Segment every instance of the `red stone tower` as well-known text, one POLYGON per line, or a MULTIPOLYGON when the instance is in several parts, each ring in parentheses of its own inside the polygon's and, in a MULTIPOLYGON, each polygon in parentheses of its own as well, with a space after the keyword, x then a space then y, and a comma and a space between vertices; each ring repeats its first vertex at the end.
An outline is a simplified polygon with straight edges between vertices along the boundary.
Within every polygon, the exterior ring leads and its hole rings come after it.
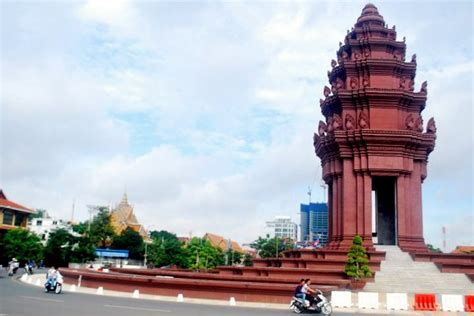
POLYGON ((324 100, 320 100, 321 111, 326 120, 319 123, 318 132, 314 134, 314 144, 316 153, 321 159, 324 180, 328 186, 330 248, 345 248, 350 245, 353 237, 357 234, 362 236, 367 247, 373 245, 373 234, 378 244, 399 245, 404 251, 422 251, 426 249, 423 237, 422 218, 422 183, 426 176, 428 155, 434 149, 436 134, 435 120, 429 119, 425 133, 421 114, 427 101, 427 85, 424 81, 419 92, 414 91, 417 60, 414 54, 409 62, 405 61, 406 46, 405 41, 397 41, 395 26, 389 29, 374 4, 367 4, 352 30, 347 33, 344 43, 340 43, 336 61, 331 62, 332 70, 328 72, 330 87, 324 87, 324 100))

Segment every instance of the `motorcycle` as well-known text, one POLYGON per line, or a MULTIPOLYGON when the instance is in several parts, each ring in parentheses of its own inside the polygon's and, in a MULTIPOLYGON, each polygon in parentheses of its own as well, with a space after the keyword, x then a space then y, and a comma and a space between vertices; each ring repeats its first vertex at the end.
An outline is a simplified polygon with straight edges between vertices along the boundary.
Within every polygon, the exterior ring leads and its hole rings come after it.
POLYGON ((57 294, 59 294, 62 292, 63 278, 59 273, 56 278, 48 278, 45 284, 45 292, 47 293, 51 291, 57 294))
POLYGON ((303 313, 309 313, 322 314, 328 316, 332 314, 332 305, 319 289, 317 291, 315 297, 315 302, 311 307, 308 300, 304 300, 301 298, 293 297, 290 303, 289 308, 293 310, 293 312, 298 314, 303 313))

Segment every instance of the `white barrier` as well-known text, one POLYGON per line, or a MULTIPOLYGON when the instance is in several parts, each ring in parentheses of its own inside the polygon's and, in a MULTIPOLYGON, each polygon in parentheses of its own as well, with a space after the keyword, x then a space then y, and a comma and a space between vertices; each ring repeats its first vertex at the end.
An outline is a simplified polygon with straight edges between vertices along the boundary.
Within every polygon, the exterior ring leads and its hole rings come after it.
POLYGON ((31 284, 32 282, 32 278, 30 277, 28 277, 26 281, 27 283, 31 284))
POLYGON ((28 276, 28 275, 29 274, 25 273, 21 276, 20 280, 23 282, 25 282, 27 280, 28 276))
POLYGON ((138 299, 139 297, 139 290, 138 289, 134 290, 134 291, 132 295, 132 298, 134 298, 138 299))
POLYGON ((236 306, 236 301, 234 297, 231 297, 229 301, 229 305, 232 306, 236 306))
POLYGON ((390 310, 408 310, 408 298, 406 293, 387 293, 386 296, 386 301, 387 309, 390 310))
POLYGON ((443 294, 441 297, 442 303, 442 310, 444 311, 459 312, 463 312, 464 310, 463 298, 462 295, 448 295, 443 294))
POLYGON ((74 284, 73 283, 70 287, 70 292, 75 292, 76 290, 76 285, 74 284))
POLYGON ((184 302, 184 298, 183 294, 179 293, 181 294, 178 294, 177 298, 177 302, 184 302))
POLYGON ((349 308, 352 307, 352 293, 348 291, 332 291, 331 294, 331 303, 333 307, 345 307, 349 308))
POLYGON ((370 292, 359 292, 358 295, 358 306, 359 308, 368 309, 378 309, 379 305, 379 297, 378 293, 370 292))
POLYGON ((41 282, 40 279, 37 279, 35 283, 36 286, 41 286, 41 282))
POLYGON ((101 286, 102 287, 98 287, 96 294, 99 295, 103 295, 104 293, 103 287, 101 286))

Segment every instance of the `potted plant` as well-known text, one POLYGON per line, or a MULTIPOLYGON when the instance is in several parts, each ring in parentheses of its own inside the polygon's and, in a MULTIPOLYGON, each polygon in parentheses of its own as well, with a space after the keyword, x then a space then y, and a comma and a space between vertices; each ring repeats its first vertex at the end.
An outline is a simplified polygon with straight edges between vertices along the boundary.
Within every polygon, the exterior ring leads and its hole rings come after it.
POLYGON ((366 282, 363 278, 372 277, 372 272, 368 265, 368 261, 369 262, 365 247, 362 246, 362 238, 358 235, 356 235, 353 240, 353 243, 349 250, 348 255, 348 259, 345 268, 345 272, 347 276, 351 278, 351 289, 361 289, 365 286, 366 282))

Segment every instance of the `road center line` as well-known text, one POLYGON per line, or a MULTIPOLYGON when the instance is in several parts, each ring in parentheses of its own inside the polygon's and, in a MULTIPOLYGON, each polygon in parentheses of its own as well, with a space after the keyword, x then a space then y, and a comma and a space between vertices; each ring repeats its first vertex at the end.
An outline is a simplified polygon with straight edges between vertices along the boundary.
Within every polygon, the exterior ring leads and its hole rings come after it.
POLYGON ((171 313, 171 311, 169 310, 154 309, 150 308, 134 307, 130 306, 112 305, 103 305, 106 307, 113 308, 117 308, 133 310, 151 311, 156 312, 171 313))
POLYGON ((51 299, 41 298, 29 296, 18 296, 20 297, 30 299, 38 300, 42 301, 55 302, 62 302, 60 303, 64 302, 63 300, 59 300, 51 299))

